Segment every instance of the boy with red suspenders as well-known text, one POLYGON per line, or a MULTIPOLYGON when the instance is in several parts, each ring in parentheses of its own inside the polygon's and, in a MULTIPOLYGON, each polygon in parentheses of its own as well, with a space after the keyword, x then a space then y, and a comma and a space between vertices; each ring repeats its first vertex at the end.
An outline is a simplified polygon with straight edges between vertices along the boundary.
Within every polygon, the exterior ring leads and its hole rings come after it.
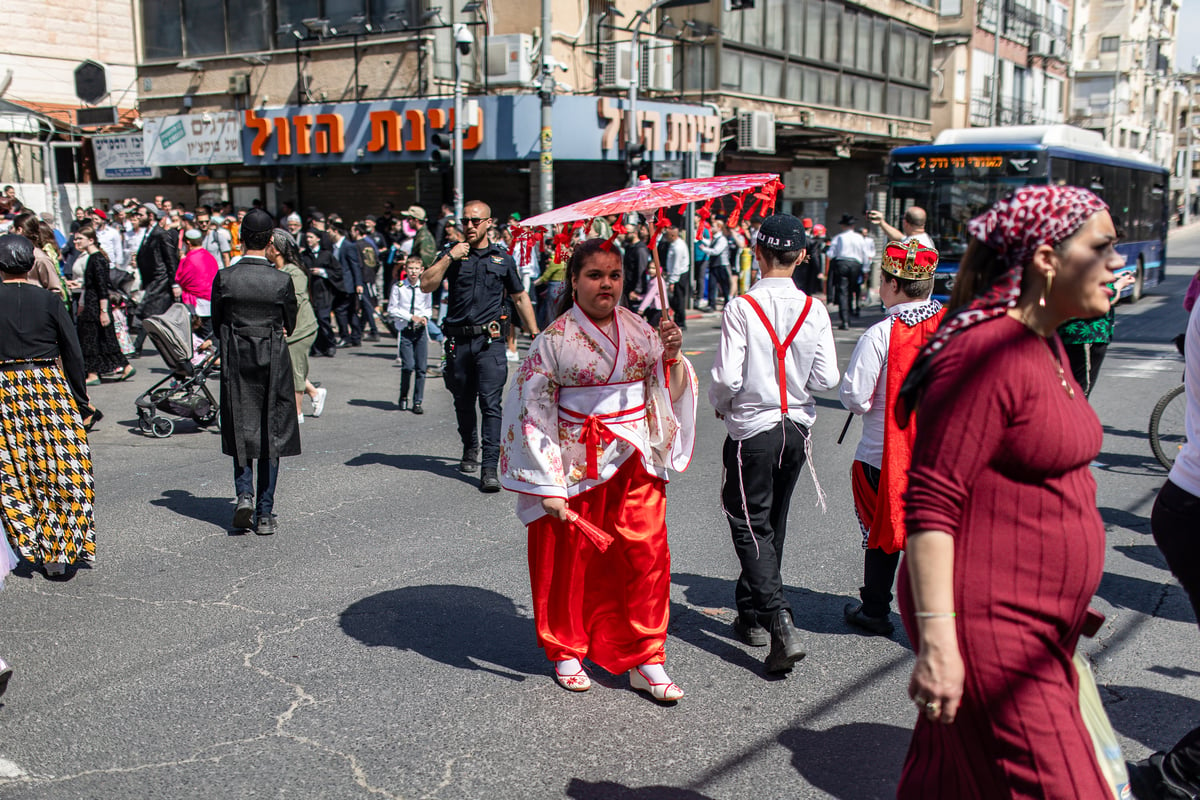
POLYGON ((806 237, 799 218, 777 213, 763 221, 754 250, 763 276, 747 293, 729 302, 723 317, 721 342, 713 366, 709 399, 729 431, 723 450, 724 476, 721 499, 742 569, 734 594, 739 615, 732 626, 740 639, 753 646, 772 645, 764 664, 768 673, 786 672, 805 655, 784 594, 780 569, 791 495, 805 461, 811 458, 809 431, 815 420, 815 402, 810 392, 837 387, 840 378, 830 318, 825 306, 795 287, 791 275, 806 253, 806 237))

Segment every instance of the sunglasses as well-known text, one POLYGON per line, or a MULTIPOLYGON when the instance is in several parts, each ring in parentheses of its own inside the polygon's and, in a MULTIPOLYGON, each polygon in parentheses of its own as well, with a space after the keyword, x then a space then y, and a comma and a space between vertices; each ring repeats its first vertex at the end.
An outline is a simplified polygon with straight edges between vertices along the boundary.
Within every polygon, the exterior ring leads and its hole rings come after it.
POLYGON ((479 217, 463 217, 462 222, 468 226, 476 226, 491 219, 488 217, 481 218, 479 217))

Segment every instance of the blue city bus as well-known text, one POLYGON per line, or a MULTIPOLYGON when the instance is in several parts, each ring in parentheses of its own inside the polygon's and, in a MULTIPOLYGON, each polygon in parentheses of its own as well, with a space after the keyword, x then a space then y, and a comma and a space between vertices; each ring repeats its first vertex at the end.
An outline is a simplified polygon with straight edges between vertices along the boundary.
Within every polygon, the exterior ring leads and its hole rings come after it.
POLYGON ((1151 162, 1122 155, 1106 144, 1098 133, 1061 125, 946 130, 931 145, 902 147, 892 151, 888 166, 886 219, 896 226, 905 209, 915 204, 928 212, 927 231, 941 254, 934 295, 943 298, 949 295, 958 266, 969 240, 966 223, 999 199, 1020 186, 1032 184, 1074 185, 1091 189, 1107 202, 1121 238, 1116 250, 1126 258, 1126 267, 1117 273, 1134 272, 1136 282, 1121 294, 1136 301, 1145 289, 1163 280, 1169 219, 1169 171, 1151 162))

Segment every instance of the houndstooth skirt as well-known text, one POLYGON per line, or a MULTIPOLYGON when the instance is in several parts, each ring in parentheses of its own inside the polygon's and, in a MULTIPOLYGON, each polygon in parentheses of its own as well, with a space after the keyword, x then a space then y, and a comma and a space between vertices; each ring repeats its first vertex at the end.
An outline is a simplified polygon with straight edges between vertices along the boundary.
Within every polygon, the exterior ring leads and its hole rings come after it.
POLYGON ((0 519, 10 544, 19 556, 34 563, 74 563, 94 560, 95 550, 93 503, 94 491, 90 451, 82 422, 62 373, 57 365, 27 369, 9 369, 0 361, 0 519))

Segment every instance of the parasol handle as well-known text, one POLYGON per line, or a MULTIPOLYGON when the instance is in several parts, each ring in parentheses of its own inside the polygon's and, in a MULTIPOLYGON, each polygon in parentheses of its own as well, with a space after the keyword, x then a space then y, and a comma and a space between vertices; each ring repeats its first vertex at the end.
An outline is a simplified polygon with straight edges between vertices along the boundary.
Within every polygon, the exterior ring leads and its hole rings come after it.
POLYGON ((662 229, 655 225, 654 234, 651 239, 651 245, 650 249, 653 262, 656 268, 656 280, 660 303, 664 317, 673 321, 673 312, 669 305, 667 298, 667 291, 665 278, 662 266, 659 258, 657 244, 662 229))

